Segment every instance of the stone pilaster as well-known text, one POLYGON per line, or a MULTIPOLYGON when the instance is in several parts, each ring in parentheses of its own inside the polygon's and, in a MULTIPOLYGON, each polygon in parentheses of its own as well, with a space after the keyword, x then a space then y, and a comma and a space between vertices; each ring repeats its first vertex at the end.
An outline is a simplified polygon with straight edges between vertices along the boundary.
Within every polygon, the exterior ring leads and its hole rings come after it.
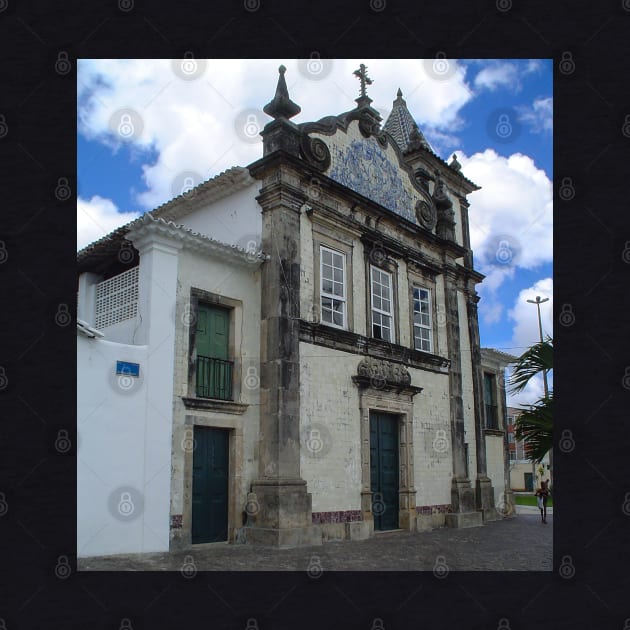
POLYGON ((498 520, 500 518, 496 511, 494 493, 491 481, 487 474, 487 464, 486 441, 484 431, 483 375, 482 373, 477 303, 479 298, 471 288, 468 293, 467 309, 468 315, 468 324, 472 369, 474 404, 475 432, 477 436, 476 443, 476 458, 477 466, 475 486, 476 492, 476 508, 482 512, 484 521, 498 520))
POLYGON ((457 279, 454 273, 448 270, 445 274, 445 297, 448 356, 451 361, 449 375, 451 436, 453 471, 451 494, 452 513, 446 515, 445 523, 451 527, 467 527, 482 525, 482 514, 476 510, 475 492, 466 473, 463 400, 462 395, 462 383, 461 350, 459 316, 457 294, 457 279))
POLYGON ((290 546, 322 544, 321 527, 312 525, 312 501, 306 483, 300 476, 299 314, 300 294, 300 201, 289 189, 283 177, 290 177, 289 171, 277 164, 263 175, 265 183, 257 200, 263 209, 262 248, 270 257, 261 268, 261 372, 259 464, 259 478, 253 482, 249 499, 256 506, 244 530, 246 543, 290 546))

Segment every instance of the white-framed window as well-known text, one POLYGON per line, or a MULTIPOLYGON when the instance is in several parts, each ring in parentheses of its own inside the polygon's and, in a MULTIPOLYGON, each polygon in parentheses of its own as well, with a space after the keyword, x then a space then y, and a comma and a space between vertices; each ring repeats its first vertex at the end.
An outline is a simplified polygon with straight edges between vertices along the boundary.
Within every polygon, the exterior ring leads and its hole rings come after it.
POLYGON ((346 281, 346 255, 321 245, 320 250, 320 289, 321 311, 321 322, 339 328, 347 328, 346 281))
POLYGON ((509 443, 513 443, 515 442, 515 438, 513 433, 509 432, 508 435, 508 441, 509 443))
POLYGON ((508 415, 507 418, 507 422, 508 426, 512 426, 514 423, 514 416, 512 415, 508 415))
POLYGON ((427 352, 432 352, 432 327, 431 304, 431 294, 429 290, 421 287, 413 287, 413 319, 414 345, 415 349, 427 352))
POLYGON ((394 342, 392 284, 392 278, 391 274, 371 265, 371 278, 372 322, 372 336, 377 339, 381 339, 390 342, 394 342))

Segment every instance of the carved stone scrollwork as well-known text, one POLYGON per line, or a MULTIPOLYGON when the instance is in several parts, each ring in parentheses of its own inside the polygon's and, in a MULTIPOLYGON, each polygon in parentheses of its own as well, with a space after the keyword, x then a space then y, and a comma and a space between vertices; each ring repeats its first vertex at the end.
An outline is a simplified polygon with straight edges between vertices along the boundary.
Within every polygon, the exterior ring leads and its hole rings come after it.
POLYGON ((325 142, 318 138, 312 138, 307 135, 303 135, 300 144, 300 148, 303 158, 316 168, 322 171, 327 170, 330 165, 331 157, 329 149, 325 142))
POLYGON ((435 228, 437 221, 437 214, 434 206, 422 200, 421 200, 416 203, 415 210, 416 217, 420 225, 431 231, 435 228))
POLYGON ((369 379, 377 388, 385 386, 402 387, 407 387, 411 385, 411 375, 404 365, 389 362, 384 360, 367 357, 360 362, 357 369, 357 375, 364 379, 369 379))

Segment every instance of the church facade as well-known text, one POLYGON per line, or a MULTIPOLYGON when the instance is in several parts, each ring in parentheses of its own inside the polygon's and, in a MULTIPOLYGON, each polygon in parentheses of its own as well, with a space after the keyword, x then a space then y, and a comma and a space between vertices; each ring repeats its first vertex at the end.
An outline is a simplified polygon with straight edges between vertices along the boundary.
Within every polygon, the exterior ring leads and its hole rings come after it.
POLYGON ((293 123, 301 108, 290 100, 281 65, 275 97, 263 109, 272 119, 262 130, 263 157, 245 168, 235 167, 172 200, 79 252, 78 339, 79 444, 78 555, 181 549, 216 541, 283 546, 314 545, 333 539, 364 539, 381 530, 478 526, 511 513, 503 372, 510 357, 480 349, 476 286, 484 277, 474 269, 468 225, 468 195, 479 188, 464 176, 455 157, 450 165, 436 155, 413 120, 400 90, 385 124, 370 103, 365 66, 356 71, 362 88, 355 109, 314 122, 293 123), (114 472, 104 462, 122 447, 126 455, 124 468, 114 472), (96 406, 100 381, 110 383, 108 403, 96 406))

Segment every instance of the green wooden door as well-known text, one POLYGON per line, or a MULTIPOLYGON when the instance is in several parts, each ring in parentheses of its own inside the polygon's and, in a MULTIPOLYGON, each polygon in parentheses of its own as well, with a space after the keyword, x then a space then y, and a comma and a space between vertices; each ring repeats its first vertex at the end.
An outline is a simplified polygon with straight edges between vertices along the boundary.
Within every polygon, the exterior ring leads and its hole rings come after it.
POLYGON ((524 472, 524 476, 525 490, 528 491, 533 492, 534 488, 533 473, 524 472))
POLYGON ((231 363, 227 362, 229 350, 229 310, 219 308, 204 304, 199 304, 197 314, 197 324, 195 341, 197 354, 197 396, 224 399, 231 399, 231 390, 232 368, 231 363))
POLYGON ((227 430, 196 426, 194 430, 195 448, 193 455, 193 490, 192 513, 192 543, 218 542, 227 540, 228 517, 229 444, 229 434, 227 430))
POLYGON ((372 502, 372 508, 374 519, 374 526, 376 530, 398 529, 399 525, 399 476, 398 453, 398 420, 396 416, 371 411, 370 418, 370 463, 372 502))

